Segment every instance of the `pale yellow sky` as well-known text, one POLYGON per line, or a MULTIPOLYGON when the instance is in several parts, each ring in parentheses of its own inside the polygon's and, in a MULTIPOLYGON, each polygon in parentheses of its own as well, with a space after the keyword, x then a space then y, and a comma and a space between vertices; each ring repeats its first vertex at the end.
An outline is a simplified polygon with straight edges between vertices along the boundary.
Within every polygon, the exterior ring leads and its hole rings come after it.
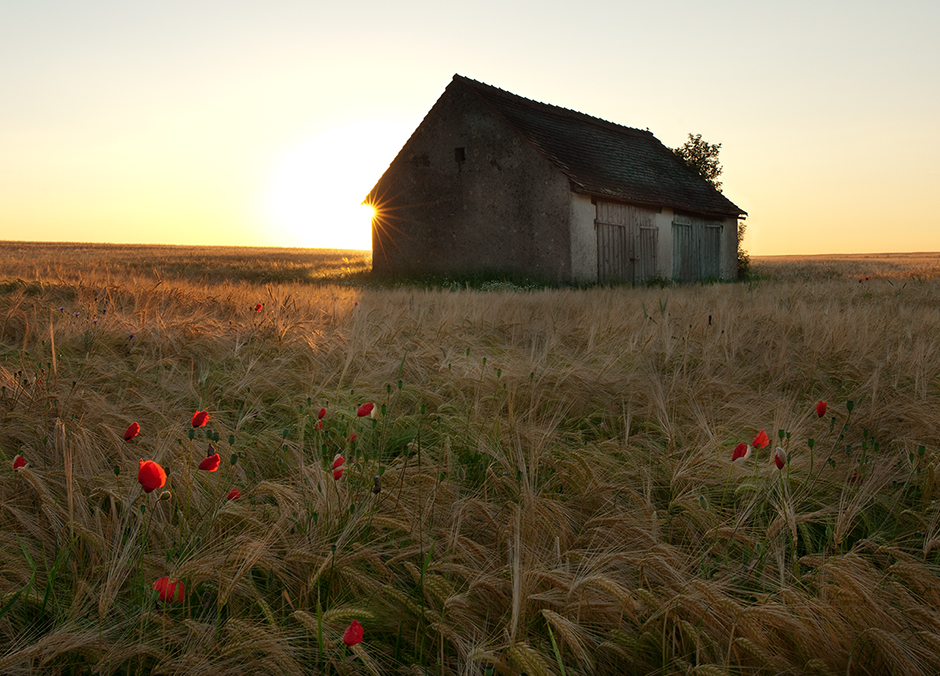
POLYGON ((753 255, 940 250, 940 221, 930 200, 940 187, 940 143, 935 127, 940 104, 940 44, 931 33, 940 22, 940 3, 932 1, 854 2, 801 1, 773 7, 751 2, 677 0, 651 3, 598 0, 573 5, 554 1, 507 3, 490 0, 469 6, 422 2, 391 3, 357 0, 320 7, 306 1, 168 0, 159 4, 90 0, 79 3, 39 0, 0 4, 0 239, 272 246, 369 247, 369 225, 358 205, 456 72, 524 96, 651 131, 668 146, 679 146, 690 131, 720 144, 725 195, 749 213, 746 247, 753 255))

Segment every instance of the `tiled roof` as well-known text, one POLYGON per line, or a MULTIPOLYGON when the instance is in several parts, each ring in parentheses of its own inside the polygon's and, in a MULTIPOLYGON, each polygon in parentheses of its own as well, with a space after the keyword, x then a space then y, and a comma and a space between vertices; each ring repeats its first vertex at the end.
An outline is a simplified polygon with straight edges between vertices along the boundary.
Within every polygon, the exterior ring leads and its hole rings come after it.
POLYGON ((737 217, 746 214, 701 177, 649 132, 619 125, 571 110, 530 100, 456 74, 453 79, 471 90, 570 179, 578 192, 653 206, 660 206, 709 215, 737 217))

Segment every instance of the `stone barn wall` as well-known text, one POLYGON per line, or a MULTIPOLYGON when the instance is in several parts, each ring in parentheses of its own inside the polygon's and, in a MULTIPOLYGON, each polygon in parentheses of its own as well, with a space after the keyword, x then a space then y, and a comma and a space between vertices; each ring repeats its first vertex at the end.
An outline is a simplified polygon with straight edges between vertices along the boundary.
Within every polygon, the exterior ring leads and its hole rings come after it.
POLYGON ((572 278, 572 245, 569 224, 572 211, 570 187, 567 178, 472 92, 452 82, 400 152, 369 196, 379 212, 373 224, 373 271, 381 275, 478 272, 517 273, 552 280, 572 278))

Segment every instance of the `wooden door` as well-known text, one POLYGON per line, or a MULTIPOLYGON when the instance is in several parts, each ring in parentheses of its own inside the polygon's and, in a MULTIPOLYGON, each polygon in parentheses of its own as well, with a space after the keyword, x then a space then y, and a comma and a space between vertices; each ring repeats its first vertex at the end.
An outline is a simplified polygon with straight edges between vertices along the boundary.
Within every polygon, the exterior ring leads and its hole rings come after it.
POLYGON ((691 222, 685 222, 677 218, 673 223, 673 278, 678 281, 683 282, 693 281, 696 277, 695 260, 694 256, 695 248, 694 230, 691 222))
POLYGON ((629 205, 611 202, 599 201, 596 204, 596 216, 595 223, 597 242, 598 268, 598 281, 602 283, 619 281, 632 283, 646 279, 655 275, 657 266, 656 255, 658 240, 658 234, 654 226, 652 212, 629 205))
POLYGON ((704 219, 676 216, 673 222, 673 279, 684 282, 719 279, 721 275, 721 237, 723 226, 720 222, 708 221, 704 219))

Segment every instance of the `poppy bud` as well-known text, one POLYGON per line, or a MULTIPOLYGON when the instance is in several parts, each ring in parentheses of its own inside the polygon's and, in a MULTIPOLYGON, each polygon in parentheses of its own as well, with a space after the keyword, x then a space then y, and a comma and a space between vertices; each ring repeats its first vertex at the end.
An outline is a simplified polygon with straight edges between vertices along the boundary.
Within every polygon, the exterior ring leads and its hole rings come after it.
POLYGON ((380 478, 377 474, 374 478, 374 483, 372 488, 372 492, 377 495, 381 492, 380 478))
POLYGON ((751 453, 752 447, 748 445, 743 443, 739 443, 734 450, 732 456, 732 462, 740 460, 745 461, 749 458, 751 453))
POLYGON ((819 401, 816 405, 816 412, 818 417, 821 418, 826 415, 827 409, 827 403, 824 401, 819 401))
POLYGON ((160 494, 159 501, 169 501, 172 497, 172 496, 171 492, 167 490, 168 491, 164 491, 160 494))
POLYGON ((778 470, 782 470, 787 462, 787 455, 786 451, 782 447, 778 447, 775 454, 774 458, 774 462, 778 470))

